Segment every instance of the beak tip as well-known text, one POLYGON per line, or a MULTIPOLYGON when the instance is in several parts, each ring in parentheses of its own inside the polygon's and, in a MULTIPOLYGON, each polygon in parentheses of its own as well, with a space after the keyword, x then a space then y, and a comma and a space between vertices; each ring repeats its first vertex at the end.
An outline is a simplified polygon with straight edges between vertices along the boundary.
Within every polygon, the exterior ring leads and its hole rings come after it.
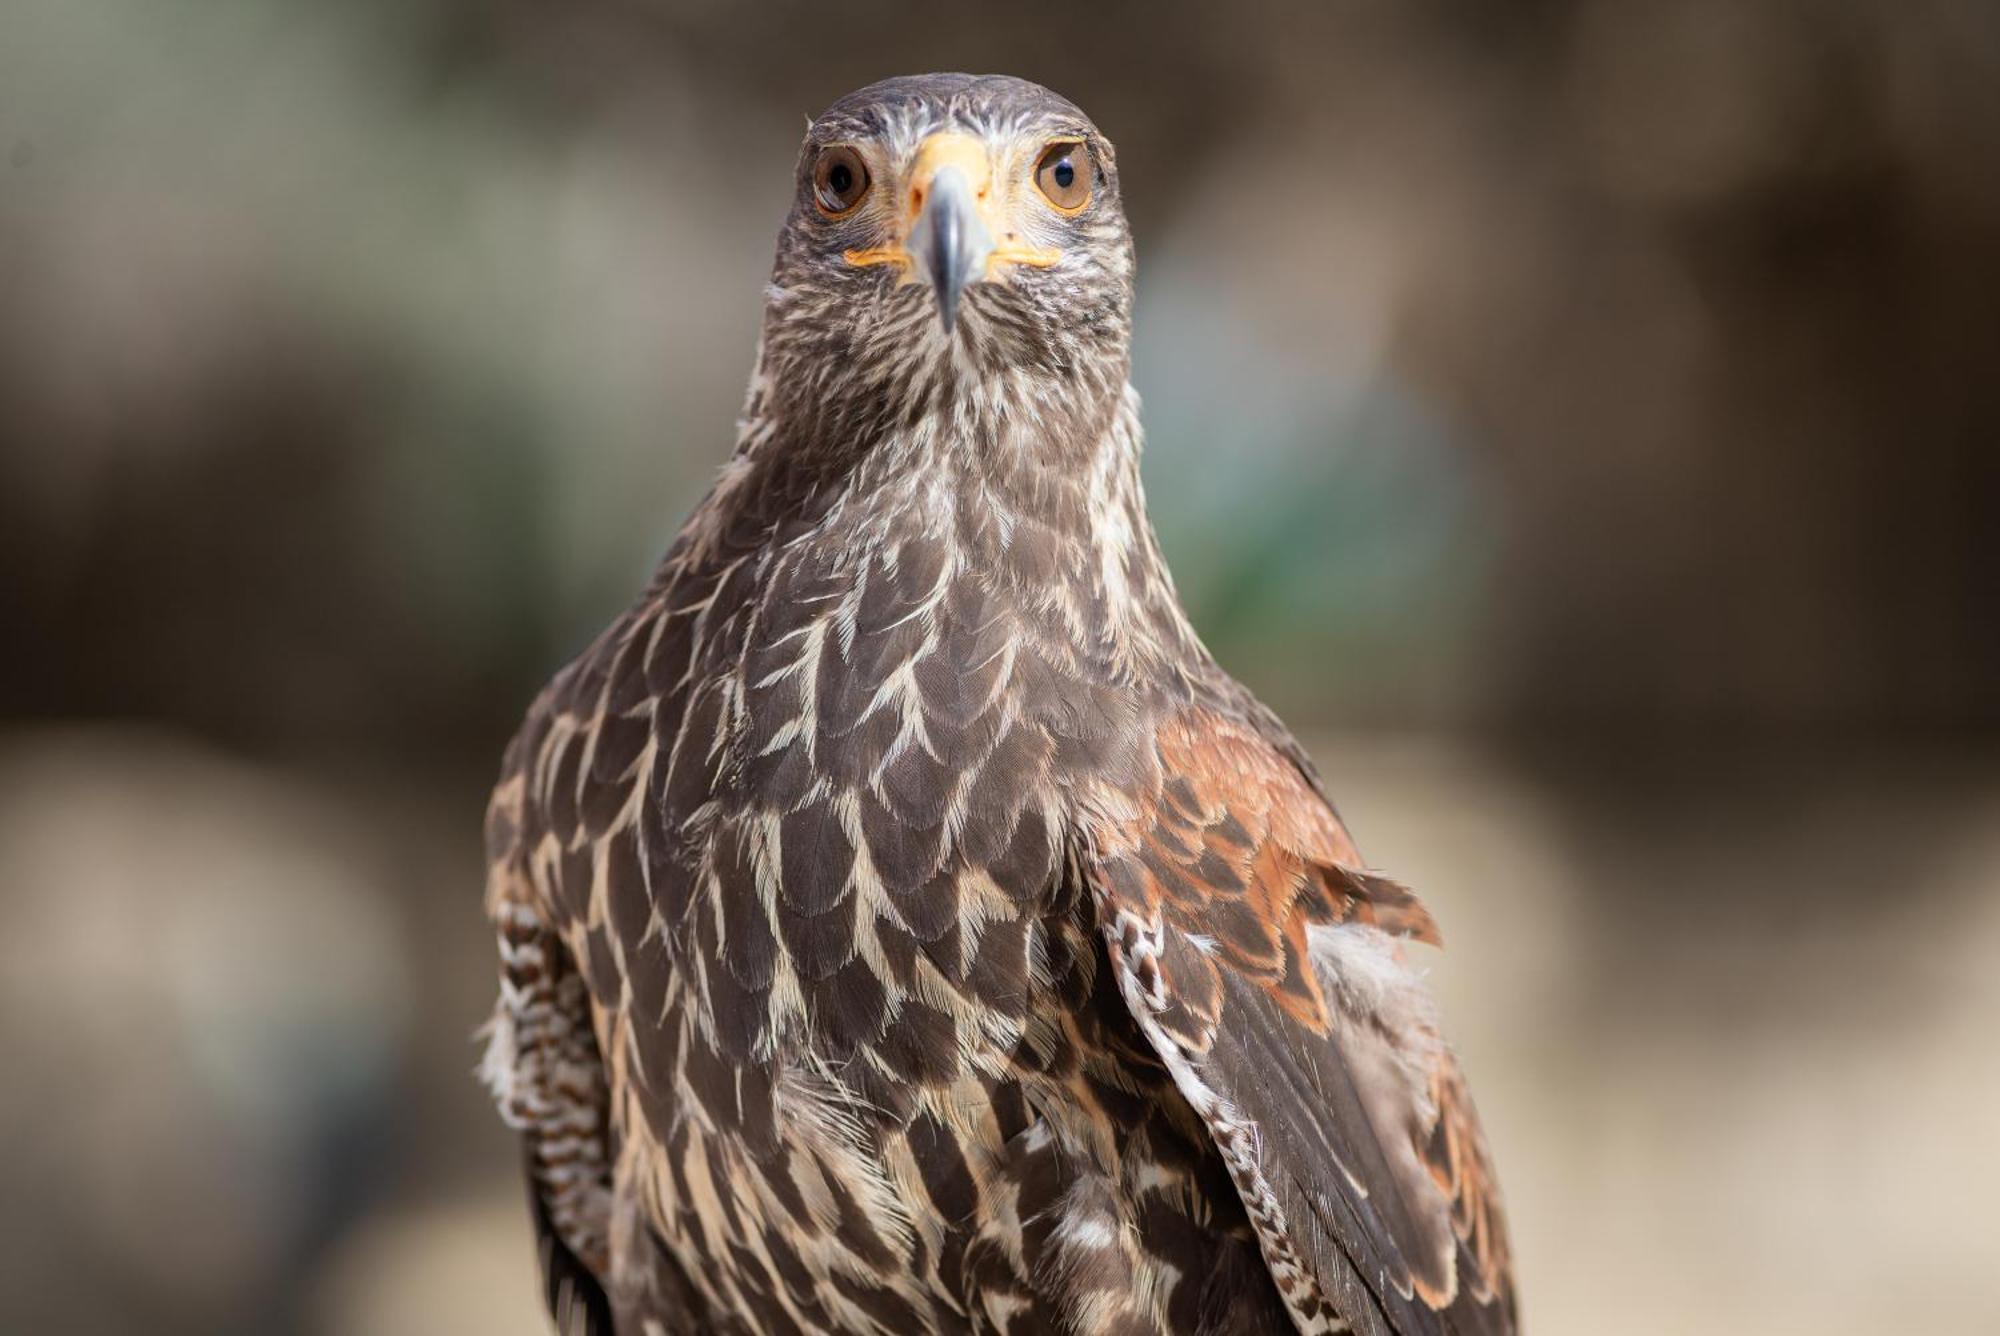
POLYGON ((919 221, 919 244, 936 299, 942 328, 948 336, 954 332, 959 304, 966 288, 975 280, 992 245, 962 172, 948 167, 934 179, 919 221))

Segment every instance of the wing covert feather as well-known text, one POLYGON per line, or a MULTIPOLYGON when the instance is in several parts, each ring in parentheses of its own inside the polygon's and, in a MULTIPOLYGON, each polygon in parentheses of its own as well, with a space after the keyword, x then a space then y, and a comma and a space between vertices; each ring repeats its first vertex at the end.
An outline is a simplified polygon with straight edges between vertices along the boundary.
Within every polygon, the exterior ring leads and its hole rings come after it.
POLYGON ((1158 767, 1148 794, 1103 795, 1095 807, 1107 815, 1090 830, 1090 875, 1107 946, 1128 1006, 1211 1132, 1257 1228, 1273 1278, 1302 1331, 1355 1330, 1377 1336, 1515 1331, 1510 1263, 1497 1191, 1477 1120, 1426 993, 1403 961, 1403 939, 1438 943, 1435 925, 1411 891, 1363 867, 1349 837, 1305 770, 1252 726, 1199 707, 1167 719, 1156 737, 1158 767))

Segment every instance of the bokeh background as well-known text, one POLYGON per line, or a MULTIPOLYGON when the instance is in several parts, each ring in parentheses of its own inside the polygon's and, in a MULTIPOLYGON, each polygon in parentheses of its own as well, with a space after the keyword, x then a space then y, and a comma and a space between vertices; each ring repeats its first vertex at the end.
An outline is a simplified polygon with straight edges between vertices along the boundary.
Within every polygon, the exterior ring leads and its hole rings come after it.
POLYGON ((728 450, 802 118, 862 82, 930 67, 1010 70, 1069 93, 1117 140, 1141 261, 1135 377, 1147 403, 1153 512, 1195 619, 1222 658, 1301 728, 1373 861, 1422 888, 1455 945, 1429 962, 1482 1102, 1512 1208, 1529 1329, 1541 1333, 1942 1333, 2000 1331, 2000 530, 2000 7, 1945 0, 1261 4, 727 5, 708 0, 204 0, 14 0, 0 20, 0 1197, 0 1328, 10 1332, 527 1333, 542 1330, 512 1148, 470 1077, 493 959, 480 918, 479 810, 503 742, 537 684, 632 594, 728 450))

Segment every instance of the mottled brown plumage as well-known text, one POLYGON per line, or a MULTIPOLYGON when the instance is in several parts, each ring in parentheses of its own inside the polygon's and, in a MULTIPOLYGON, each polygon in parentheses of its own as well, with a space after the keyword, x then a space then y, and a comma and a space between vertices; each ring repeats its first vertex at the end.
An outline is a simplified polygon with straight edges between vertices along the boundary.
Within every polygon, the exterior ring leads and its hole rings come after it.
POLYGON ((564 1332, 1253 1332, 1512 1332, 1508 1254, 1492 1173, 1464 1087, 1399 942, 1436 933, 1411 893, 1363 867, 1296 742, 1211 660, 1186 623, 1154 542, 1139 485, 1137 404, 1127 385, 1132 260, 1111 146, 1073 105, 1020 80, 945 75, 884 82, 844 99, 811 124, 780 245, 738 450, 641 598, 542 693, 510 750, 489 814, 489 909, 500 932, 502 983, 486 1068, 506 1117, 523 1132, 550 1304, 564 1332))

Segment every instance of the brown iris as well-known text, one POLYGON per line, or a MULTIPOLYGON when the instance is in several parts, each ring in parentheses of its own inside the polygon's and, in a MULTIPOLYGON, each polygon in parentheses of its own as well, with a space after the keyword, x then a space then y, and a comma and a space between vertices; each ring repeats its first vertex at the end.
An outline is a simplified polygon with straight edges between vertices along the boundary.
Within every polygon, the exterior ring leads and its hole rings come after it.
POLYGON ((834 145, 821 150, 813 169, 813 192, 815 205, 828 217, 838 218, 850 213, 867 193, 870 181, 866 165, 856 149, 843 145, 834 145))
POLYGON ((1090 201, 1092 165, 1088 150, 1083 142, 1075 140, 1059 140, 1048 145, 1038 163, 1035 174, 1036 185, 1053 206, 1065 213, 1077 213, 1090 201))

